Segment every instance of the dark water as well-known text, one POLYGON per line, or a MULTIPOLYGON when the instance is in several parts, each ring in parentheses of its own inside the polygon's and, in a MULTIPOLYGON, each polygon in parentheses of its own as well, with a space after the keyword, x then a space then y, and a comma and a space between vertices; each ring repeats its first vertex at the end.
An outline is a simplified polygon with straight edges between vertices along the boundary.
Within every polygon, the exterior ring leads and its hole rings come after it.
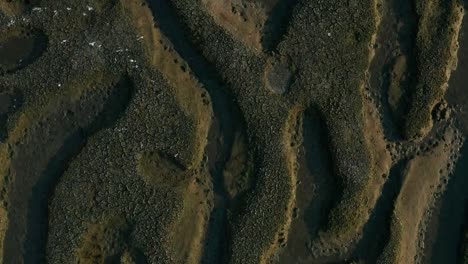
POLYGON ((0 74, 3 72, 9 72, 17 70, 22 68, 26 66, 39 57, 45 49, 47 41, 46 37, 42 34, 38 33, 32 34, 27 34, 8 38, 4 41, 0 43, 0 74))
POLYGON ((18 38, 12 38, 1 44, 0 45, 0 64, 11 65, 17 64, 21 59, 27 57, 33 51, 34 47, 34 39, 32 38, 16 37, 18 38))
MULTIPOLYGON (((450 104, 455 105, 457 109, 456 114, 457 119, 459 127, 463 130, 464 135, 468 135, 468 66, 468 20, 465 14, 462 28, 460 32, 460 36, 459 40, 460 46, 458 53, 458 66, 456 70, 452 74, 451 79, 449 83, 449 87, 446 98, 450 104)), ((468 5, 468 0, 467 3, 464 5, 468 5)))
MULTIPOLYGON (((455 170, 448 183, 447 189, 443 196, 440 204, 439 213, 435 220, 438 227, 435 236, 435 241, 432 246, 432 253, 430 257, 430 263, 463 263, 462 248, 464 234, 468 221, 467 215, 468 203, 468 142, 465 141, 464 145, 461 150, 461 156, 457 163, 455 170)), ((456 119, 457 127, 462 130, 464 137, 468 138, 468 20, 465 15, 460 37, 460 48, 458 54, 458 67, 452 74, 446 97, 447 101, 456 108, 454 115, 456 119)))

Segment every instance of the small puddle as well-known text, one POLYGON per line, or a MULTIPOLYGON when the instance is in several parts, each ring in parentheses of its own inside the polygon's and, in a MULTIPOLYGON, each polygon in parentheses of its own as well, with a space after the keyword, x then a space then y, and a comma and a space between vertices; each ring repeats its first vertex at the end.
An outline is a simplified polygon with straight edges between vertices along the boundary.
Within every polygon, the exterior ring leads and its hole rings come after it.
POLYGON ((6 39, 0 40, 0 73, 8 73, 13 72, 22 68, 26 66, 31 63, 40 56, 45 49, 47 41, 45 35, 37 32, 35 33, 19 33, 14 32, 11 37, 6 37, 6 39))

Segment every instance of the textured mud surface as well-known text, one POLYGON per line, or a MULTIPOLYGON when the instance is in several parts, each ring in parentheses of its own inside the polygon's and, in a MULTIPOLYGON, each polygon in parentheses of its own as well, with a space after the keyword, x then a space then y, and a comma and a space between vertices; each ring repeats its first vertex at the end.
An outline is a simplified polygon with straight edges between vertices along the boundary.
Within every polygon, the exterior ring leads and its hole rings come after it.
POLYGON ((0 263, 321 263, 468 263, 468 108, 468 27, 464 17, 466 3, 460 0, 97 0, 90 1, 0 0, 0 263))

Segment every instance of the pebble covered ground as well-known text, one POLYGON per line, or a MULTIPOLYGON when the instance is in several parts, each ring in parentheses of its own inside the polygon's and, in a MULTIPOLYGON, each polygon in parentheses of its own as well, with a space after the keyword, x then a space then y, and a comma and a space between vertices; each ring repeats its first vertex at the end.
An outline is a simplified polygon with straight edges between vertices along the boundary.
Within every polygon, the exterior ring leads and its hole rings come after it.
POLYGON ((468 133, 466 78, 468 28, 463 24, 464 4, 461 0, 326 0, 66 0, 0 0, 0 263, 378 263, 467 263, 468 206, 467 151, 465 140, 468 133))

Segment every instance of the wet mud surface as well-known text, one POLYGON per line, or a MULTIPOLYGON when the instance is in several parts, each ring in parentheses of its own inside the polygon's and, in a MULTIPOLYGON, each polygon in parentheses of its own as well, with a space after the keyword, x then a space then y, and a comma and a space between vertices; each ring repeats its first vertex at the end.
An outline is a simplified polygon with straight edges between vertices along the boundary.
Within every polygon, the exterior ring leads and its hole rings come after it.
POLYGON ((41 1, 0 0, 0 263, 133 263, 355 263, 430 263, 468 264, 468 25, 464 14, 467 3, 460 0, 315 1, 297 0, 151 0, 41 1))

